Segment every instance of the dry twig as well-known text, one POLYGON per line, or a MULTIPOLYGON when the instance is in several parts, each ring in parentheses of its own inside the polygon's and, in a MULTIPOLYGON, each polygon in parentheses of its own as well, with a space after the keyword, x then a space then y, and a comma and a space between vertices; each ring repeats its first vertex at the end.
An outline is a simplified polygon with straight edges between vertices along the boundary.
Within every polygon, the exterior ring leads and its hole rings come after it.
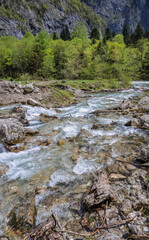
MULTIPOLYGON (((125 220, 123 220, 119 221, 113 224, 106 225, 102 226, 102 225, 95 230, 95 231, 89 234, 81 233, 74 232, 65 230, 64 230, 60 232, 64 232, 69 234, 78 236, 89 237, 93 236, 101 230, 99 229, 107 229, 117 227, 123 225, 124 225, 129 222, 133 221, 138 215, 138 213, 133 217, 125 220)), ((142 210, 144 208, 141 208, 141 209, 139 212, 143 211, 142 210)))

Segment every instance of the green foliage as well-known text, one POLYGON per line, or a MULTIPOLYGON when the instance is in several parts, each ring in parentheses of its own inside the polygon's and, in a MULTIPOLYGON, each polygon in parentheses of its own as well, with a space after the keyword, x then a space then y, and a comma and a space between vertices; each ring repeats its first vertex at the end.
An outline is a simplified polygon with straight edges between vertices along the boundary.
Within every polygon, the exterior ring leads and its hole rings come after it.
POLYGON ((87 41, 89 37, 89 35, 88 31, 86 27, 83 23, 82 24, 81 22, 77 24, 74 28, 72 34, 71 32, 71 36, 72 40, 74 38, 79 38, 83 40, 83 41, 87 41))
MULTIPOLYGON (((50 37, 47 32, 42 30, 35 38, 30 32, 26 33, 24 37, 20 40, 10 36, 4 37, 0 37, 0 77, 9 77, 20 78, 24 81, 29 78, 31 79, 34 74, 37 78, 56 79, 65 79, 74 80, 82 79, 95 82, 93 84, 95 89, 124 86, 128 85, 131 80, 144 79, 148 79, 149 73, 149 40, 146 38, 142 38, 135 43, 137 44, 127 46, 124 42, 124 38, 122 34, 116 35, 113 39, 106 40, 106 44, 101 40, 95 40, 94 44, 92 44, 92 39, 89 40, 87 28, 80 22, 74 29, 72 33, 72 40, 66 40, 58 39, 57 34, 50 37)), ((92 87, 90 83, 85 85, 82 83, 78 86, 88 88, 92 87)))

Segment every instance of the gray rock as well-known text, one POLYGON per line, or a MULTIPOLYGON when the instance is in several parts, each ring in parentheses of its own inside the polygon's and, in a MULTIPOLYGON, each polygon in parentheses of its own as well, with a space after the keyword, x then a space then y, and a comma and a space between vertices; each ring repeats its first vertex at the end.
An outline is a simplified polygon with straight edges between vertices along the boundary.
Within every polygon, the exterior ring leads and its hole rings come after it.
POLYGON ((116 0, 83 0, 84 2, 93 8, 95 12, 99 14, 106 22, 111 30, 112 31, 117 33, 122 32, 125 23, 128 23, 130 30, 133 31, 136 27, 139 21, 143 25, 144 29, 148 29, 149 23, 149 17, 148 19, 149 11, 149 5, 148 0, 134 0, 136 1, 128 0, 124 0, 120 1, 116 0))
POLYGON ((132 109, 134 106, 131 102, 130 100, 125 100, 120 104, 119 109, 125 110, 126 109, 132 109))
POLYGON ((138 105, 139 109, 146 111, 149 111, 149 97, 147 96, 143 97, 139 102, 138 105))
POLYGON ((32 106, 41 106, 41 104, 35 100, 31 98, 30 97, 27 101, 27 105, 28 104, 32 106))
POLYGON ((149 128, 149 115, 143 115, 140 119, 140 121, 141 125, 146 127, 149 128))
MULTIPOLYGON (((138 235, 144 235, 145 231, 144 233, 144 229, 146 232, 146 236, 149 232, 149 227, 145 226, 146 218, 141 216, 141 213, 139 217, 138 215, 137 219, 136 217, 134 221, 129 223, 128 226, 130 230, 133 233, 131 234, 138 235)), ((135 212, 131 212, 133 213, 128 214, 128 218, 134 217, 137 213, 135 212)))
POLYGON ((85 97, 85 95, 83 91, 78 89, 76 90, 75 91, 75 96, 79 98, 81 98, 85 97))
POLYGON ((34 88, 32 84, 27 84, 26 86, 25 84, 24 91, 26 93, 32 93, 34 90, 34 88))
POLYGON ((24 134, 24 128, 22 124, 16 119, 12 118, 7 118, 9 119, 0 119, 0 140, 5 142, 7 144, 15 144, 20 141, 23 140, 24 134))
POLYGON ((9 86, 12 88, 15 88, 15 83, 11 82, 9 82, 9 86))
POLYGON ((131 126, 136 126, 140 125, 140 123, 139 119, 135 118, 134 117, 131 121, 131 126))

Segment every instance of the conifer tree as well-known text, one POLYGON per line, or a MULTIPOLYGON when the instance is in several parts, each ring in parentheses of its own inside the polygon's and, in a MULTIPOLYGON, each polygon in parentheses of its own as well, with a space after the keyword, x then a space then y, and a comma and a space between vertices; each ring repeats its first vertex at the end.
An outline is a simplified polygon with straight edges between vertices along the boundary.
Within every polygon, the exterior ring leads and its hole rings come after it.
POLYGON ((138 24, 135 31, 136 41, 143 38, 144 36, 144 30, 141 25, 141 23, 138 23, 138 24))
POLYGON ((59 36, 57 32, 54 32, 52 38, 53 36, 53 40, 55 40, 59 39, 59 36))
POLYGON ((123 33, 124 39, 125 44, 128 46, 130 41, 130 36, 129 31, 128 24, 125 24, 125 25, 123 29, 123 33))
POLYGON ((91 38, 93 39, 100 40, 100 36, 98 28, 94 27, 91 32, 91 38))
POLYGON ((68 27, 69 26, 65 26, 65 28, 63 28, 60 34, 60 38, 65 41, 70 40, 70 33, 68 27))
POLYGON ((149 30, 146 30, 145 33, 145 38, 148 38, 149 40, 149 30))
POLYGON ((112 40, 112 35, 110 30, 109 27, 108 27, 105 32, 103 40, 103 41, 105 44, 107 40, 112 40))

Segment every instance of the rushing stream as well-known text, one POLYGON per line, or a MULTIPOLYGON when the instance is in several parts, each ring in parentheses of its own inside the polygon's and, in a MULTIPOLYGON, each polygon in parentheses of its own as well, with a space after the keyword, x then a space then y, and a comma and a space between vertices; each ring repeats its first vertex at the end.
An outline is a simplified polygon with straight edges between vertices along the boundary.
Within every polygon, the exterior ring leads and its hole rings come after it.
MULTIPOLYGON (((114 93, 103 93, 95 94, 82 99, 78 104, 63 108, 55 109, 46 109, 39 107, 23 106, 26 110, 26 117, 30 123, 30 127, 40 130, 39 134, 26 141, 27 148, 17 153, 6 151, 4 147, 0 144, 0 164, 4 164, 8 166, 8 172, 0 178, 0 236, 8 233, 9 214, 13 208, 25 203, 26 196, 35 193, 35 202, 37 210, 36 219, 36 224, 43 222, 47 219, 52 209, 59 216, 64 223, 68 220, 72 221, 78 216, 74 210, 73 203, 79 200, 88 187, 91 185, 92 173, 103 167, 113 163, 117 157, 128 157, 138 150, 148 142, 149 138, 144 131, 133 127, 125 127, 124 125, 129 119, 128 117, 116 115, 114 113, 104 114, 98 117, 91 113, 96 110, 117 106, 124 100, 136 96, 140 96, 142 93, 141 88, 149 88, 149 84, 145 82, 135 82, 132 89, 114 93), (40 113, 45 113, 54 116, 59 118, 50 120, 48 123, 42 123, 39 119, 40 113), (50 143, 47 147, 39 143, 50 139, 50 143), (99 126, 96 128, 92 127, 95 125, 99 126)), ((12 107, 7 107, 0 108, 0 113, 12 110, 12 107)))

